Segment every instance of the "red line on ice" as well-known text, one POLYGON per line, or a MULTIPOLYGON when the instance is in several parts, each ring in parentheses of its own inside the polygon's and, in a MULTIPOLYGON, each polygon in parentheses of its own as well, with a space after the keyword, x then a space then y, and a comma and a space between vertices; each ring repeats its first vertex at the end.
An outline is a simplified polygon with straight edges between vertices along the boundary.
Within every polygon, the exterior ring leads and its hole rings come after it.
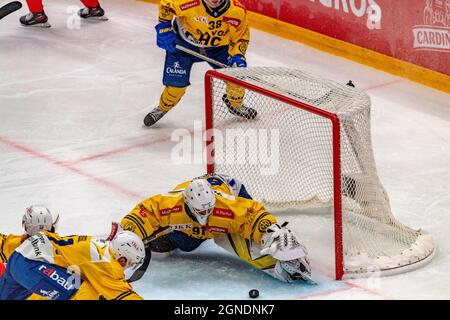
MULTIPOLYGON (((72 165, 84 162, 95 160, 113 155, 120 154, 132 150, 132 149, 143 148, 162 143, 166 142, 171 141, 171 135, 146 142, 142 142, 114 149, 100 153, 85 157, 70 162, 72 165)), ((189 130, 185 129, 189 132, 189 135, 191 135, 195 132, 193 130, 189 130)))
POLYGON ((143 199, 145 198, 145 196, 122 187, 106 179, 99 177, 93 175, 83 171, 75 167, 70 163, 58 160, 50 156, 40 152, 34 150, 26 146, 20 144, 4 137, 0 137, 0 143, 6 145, 23 153, 27 154, 33 158, 43 160, 57 167, 65 169, 75 174, 86 178, 116 191, 123 194, 134 198, 143 199))
POLYGON ((380 88, 389 86, 394 84, 399 83, 403 81, 403 79, 396 79, 388 82, 377 84, 376 84, 363 88, 363 90, 367 90, 366 91, 380 88))
POLYGON ((102 158, 117 154, 123 153, 130 150, 138 148, 143 148, 156 144, 165 142, 170 141, 171 136, 168 136, 164 137, 147 142, 144 142, 131 145, 118 148, 107 151, 93 155, 89 156, 70 162, 72 165, 77 164, 81 162, 85 162, 102 158))
POLYGON ((292 300, 304 300, 312 298, 330 295, 339 292, 348 291, 354 288, 346 286, 344 287, 335 289, 327 291, 323 291, 315 293, 308 295, 297 297, 292 298, 292 300))
POLYGON ((388 296, 376 290, 365 287, 352 283, 348 281, 344 281, 345 284, 352 288, 356 288, 371 294, 379 296, 385 300, 395 300, 395 298, 391 297, 388 296))
MULTIPOLYGON (((347 291, 351 289, 358 289, 365 292, 379 297, 384 300, 395 300, 395 298, 386 295, 374 289, 370 289, 366 287, 352 283, 350 280, 339 280, 338 282, 343 284, 345 287, 332 290, 328 291, 324 291, 312 294, 294 298, 292 299, 307 299, 311 297, 325 296, 338 292, 347 291)), ((335 275, 326 270, 323 266, 316 264, 314 267, 315 270, 331 278, 335 278, 335 275)), ((381 277, 380 281, 384 278, 381 277)))

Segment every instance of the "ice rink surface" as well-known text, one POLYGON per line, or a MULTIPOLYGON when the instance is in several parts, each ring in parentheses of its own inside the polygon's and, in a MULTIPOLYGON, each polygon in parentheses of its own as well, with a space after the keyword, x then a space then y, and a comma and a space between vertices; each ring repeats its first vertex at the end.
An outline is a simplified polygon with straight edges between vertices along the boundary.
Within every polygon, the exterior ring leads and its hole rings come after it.
MULTIPOLYGON (((124 0, 106 0, 103 6, 111 20, 99 23, 78 22, 74 17, 77 1, 55 0, 47 3, 45 8, 52 25, 51 29, 23 28, 18 23, 19 15, 27 13, 24 8, 0 21, 0 233, 21 233, 21 215, 27 205, 41 203, 60 212, 59 233, 64 234, 108 234, 111 221, 118 221, 140 201, 154 194, 165 192, 180 182, 204 173, 206 167, 200 163, 173 165, 171 157, 172 148, 178 143, 170 140, 174 129, 184 128, 192 132, 195 121, 202 121, 204 117, 203 74, 209 67, 205 63, 195 65, 191 79, 192 85, 181 103, 152 129, 142 126, 143 117, 157 104, 163 88, 161 80, 165 52, 156 47, 154 27, 157 21, 157 7, 151 4, 124 0)), ((438 250, 431 263, 413 272, 384 278, 335 281, 329 276, 316 272, 317 286, 283 284, 243 263, 212 243, 205 243, 193 253, 175 253, 167 257, 154 254, 149 271, 134 287, 145 299, 247 299, 250 288, 259 288, 261 299, 450 299, 450 95, 317 50, 252 29, 252 39, 248 54, 249 66, 281 66, 299 69, 341 82, 351 79, 360 88, 367 92, 372 100, 372 135, 379 176, 389 195, 394 214, 401 222, 414 228, 423 228, 433 235, 438 250)))

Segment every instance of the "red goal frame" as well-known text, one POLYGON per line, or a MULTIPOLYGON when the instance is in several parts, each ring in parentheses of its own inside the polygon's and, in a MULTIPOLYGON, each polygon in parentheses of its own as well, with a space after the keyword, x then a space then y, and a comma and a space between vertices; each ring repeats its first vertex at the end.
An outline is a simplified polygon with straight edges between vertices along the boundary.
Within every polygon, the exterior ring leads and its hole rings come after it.
POLYGON ((272 91, 218 72, 213 70, 206 71, 204 82, 205 94, 205 122, 207 165, 207 172, 212 174, 215 170, 214 161, 214 138, 213 131, 214 127, 213 118, 213 80, 217 79, 237 85, 247 90, 250 90, 280 101, 293 107, 302 109, 320 116, 331 121, 332 127, 333 179, 334 189, 334 223, 335 255, 335 276, 338 281, 344 276, 343 249, 342 209, 341 179, 340 136, 340 121, 336 114, 325 111, 318 108, 293 99, 272 91))

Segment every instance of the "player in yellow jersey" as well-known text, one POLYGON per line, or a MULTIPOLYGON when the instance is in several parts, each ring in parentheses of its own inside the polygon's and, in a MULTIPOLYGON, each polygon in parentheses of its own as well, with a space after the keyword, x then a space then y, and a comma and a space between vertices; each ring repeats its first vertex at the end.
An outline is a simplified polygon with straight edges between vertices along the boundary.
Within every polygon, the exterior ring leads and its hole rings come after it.
MULTIPOLYGON (((176 49, 176 45, 183 46, 231 67, 246 67, 247 65, 245 57, 250 38, 246 9, 238 0, 160 0, 159 7, 159 22, 155 27, 157 34, 157 45, 166 51, 163 81, 165 88, 160 98, 159 105, 155 108, 145 117, 144 122, 145 126, 152 126, 158 121, 169 111, 179 103, 190 83, 190 74, 193 64, 203 60, 176 49)), ((221 98, 232 114, 249 119, 254 119, 257 115, 256 110, 243 106, 244 93, 243 89, 234 85, 227 84, 226 93, 221 98)), ((212 68, 220 68, 211 63, 212 68)))
MULTIPOLYGON (((257 201, 251 199, 247 193, 248 198, 239 195, 243 186, 233 189, 226 185, 219 175, 207 175, 182 184, 167 194, 159 194, 142 201, 128 214, 121 220, 122 229, 133 231, 148 244, 146 248, 154 252, 168 252, 178 249, 187 252, 197 249, 206 239, 214 239, 216 243, 257 268, 262 270, 283 281, 290 282, 301 280, 309 281, 311 274, 306 248, 301 244, 297 235, 288 228, 286 224, 280 226, 273 215, 266 211, 263 205, 257 201)), ((145 270, 140 270, 140 277, 145 270)))
POLYGON ((41 231, 46 230, 54 232, 59 217, 57 214, 53 216, 49 209, 41 205, 32 205, 26 209, 22 219, 22 223, 25 233, 21 235, 8 234, 10 235, 0 234, 0 277, 2 276, 8 259, 15 249, 21 245, 25 240, 41 231))
POLYGON ((139 237, 128 231, 120 231, 111 242, 89 236, 73 236, 63 237, 48 231, 43 231, 25 240, 14 252, 9 259, 4 276, 0 280, 0 300, 25 299, 34 293, 53 300, 67 300, 77 296, 82 299, 96 294, 103 299, 142 299, 132 289, 131 285, 126 281, 124 270, 138 268, 145 257, 144 245, 139 237), (87 286, 81 286, 84 281, 89 282, 87 286), (80 292, 82 287, 86 292, 80 292))

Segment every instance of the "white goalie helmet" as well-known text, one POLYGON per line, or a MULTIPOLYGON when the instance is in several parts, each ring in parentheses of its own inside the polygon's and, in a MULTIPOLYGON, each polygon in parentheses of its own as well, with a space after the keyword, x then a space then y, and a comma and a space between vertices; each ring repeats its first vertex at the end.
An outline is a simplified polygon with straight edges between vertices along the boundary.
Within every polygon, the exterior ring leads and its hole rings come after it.
POLYGON ((55 218, 48 208, 42 205, 32 205, 26 209, 22 219, 22 224, 25 231, 29 236, 33 236, 42 231, 53 231, 58 221, 59 217, 56 213, 55 218))
POLYGON ((216 8, 217 7, 224 3, 227 0, 204 0, 207 5, 212 8, 216 8))
POLYGON ((210 184, 207 180, 203 179, 195 179, 184 189, 184 198, 185 202, 192 213, 196 218, 198 222, 202 225, 206 225, 209 215, 213 212, 215 205, 216 201, 215 194, 210 184))
POLYGON ((145 258, 145 247, 143 241, 134 233, 130 231, 119 231, 112 241, 110 241, 109 247, 111 252, 113 256, 117 261, 121 262, 120 259, 126 258, 125 265, 123 265, 124 269, 132 268, 134 269, 139 267, 143 262, 145 258))

